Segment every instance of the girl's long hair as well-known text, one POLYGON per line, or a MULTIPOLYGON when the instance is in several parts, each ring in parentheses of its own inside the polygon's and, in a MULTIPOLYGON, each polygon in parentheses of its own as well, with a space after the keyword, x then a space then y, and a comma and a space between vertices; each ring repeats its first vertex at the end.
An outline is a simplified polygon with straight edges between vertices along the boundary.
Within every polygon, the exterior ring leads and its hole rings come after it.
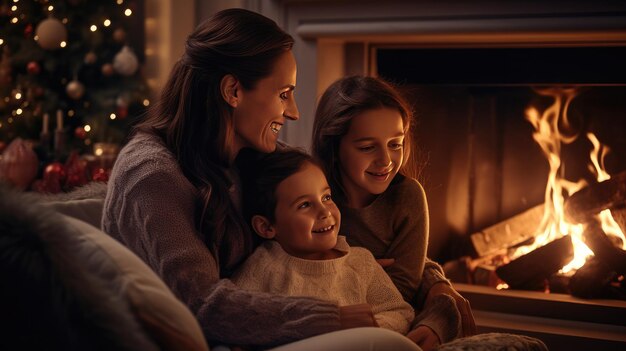
POLYGON ((351 76, 340 79, 329 86, 320 99, 315 115, 311 145, 313 155, 322 164, 335 198, 342 202, 347 202, 346 194, 341 182, 339 158, 339 148, 341 140, 348 132, 353 118, 367 111, 380 108, 388 108, 396 110, 400 113, 403 122, 404 132, 404 158, 399 173, 405 176, 416 178, 419 172, 417 165, 410 157, 412 146, 412 112, 408 104, 395 87, 389 83, 379 78, 360 76, 351 76))
POLYGON ((236 261, 253 249, 251 236, 241 223, 241 216, 234 206, 229 196, 229 188, 233 185, 228 170, 231 166, 228 156, 232 154, 233 140, 235 133, 231 108, 222 97, 220 86, 222 78, 228 74, 233 75, 242 85, 244 89, 253 89, 259 80, 270 75, 279 56, 291 49, 294 42, 292 37, 277 26, 274 21, 254 12, 242 9, 229 9, 218 12, 210 19, 203 22, 189 36, 185 44, 185 53, 175 64, 163 89, 159 100, 149 111, 145 119, 136 126, 136 130, 154 133, 160 137, 175 156, 185 176, 199 189, 201 200, 197 206, 197 227, 203 235, 208 247, 213 250, 220 260, 220 267, 237 265, 236 261))

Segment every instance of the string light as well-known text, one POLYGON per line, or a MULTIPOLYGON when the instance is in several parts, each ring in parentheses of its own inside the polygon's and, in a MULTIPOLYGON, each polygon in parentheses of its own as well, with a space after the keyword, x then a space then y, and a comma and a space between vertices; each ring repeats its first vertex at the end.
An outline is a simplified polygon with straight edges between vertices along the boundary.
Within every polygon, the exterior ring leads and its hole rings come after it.
POLYGON ((7 120, 8 123, 11 124, 13 123, 13 118, 11 117, 10 116, 7 120))
POLYGON ((0 44, 1 46, 4 42, 4 40, 0 38, 0 44))
POLYGON ((117 4, 119 5, 123 4, 123 0, 117 0, 117 4))
POLYGON ((117 119, 116 118, 116 114, 115 113, 111 113, 110 115, 110 119, 113 120, 117 119))
POLYGON ((49 5, 51 6, 47 6, 49 7, 47 8, 49 12, 53 11, 54 7, 55 6, 49 5))
POLYGON ((124 11, 124 13, 126 16, 130 16, 132 15, 132 11, 128 8, 124 11))
POLYGON ((148 107, 150 103, 151 102, 147 99, 144 99, 143 101, 143 105, 146 107, 148 107))
POLYGON ((21 99, 22 95, 20 92, 16 92, 15 95, 15 99, 17 100, 21 99))
POLYGON ((75 113, 74 110, 69 110, 67 113, 68 117, 73 117, 75 113))
POLYGON ((86 125, 83 127, 85 131, 86 132, 90 132, 91 130, 91 126, 87 124, 88 125, 86 125))
POLYGON ((66 41, 62 41, 60 44, 60 47, 64 48, 65 46, 66 48, 67 42, 66 41))
POLYGON ((14 24, 18 22, 18 18, 17 17, 13 17, 11 20, 11 24, 12 23, 14 24))
POLYGON ((105 19, 103 23, 104 26, 107 27, 111 25, 111 21, 109 19, 105 19))
POLYGON ((16 111, 17 116, 18 115, 21 115, 23 112, 24 111, 20 108, 19 107, 16 111))
POLYGON ((67 24, 68 23, 68 19, 67 18, 63 18, 62 21, 63 24, 67 24))
POLYGON ((16 12, 18 8, 16 5, 14 5, 11 7, 11 11, 16 12))
POLYGON ((98 29, 96 25, 91 25, 90 30, 93 32, 97 31, 97 29, 98 29))

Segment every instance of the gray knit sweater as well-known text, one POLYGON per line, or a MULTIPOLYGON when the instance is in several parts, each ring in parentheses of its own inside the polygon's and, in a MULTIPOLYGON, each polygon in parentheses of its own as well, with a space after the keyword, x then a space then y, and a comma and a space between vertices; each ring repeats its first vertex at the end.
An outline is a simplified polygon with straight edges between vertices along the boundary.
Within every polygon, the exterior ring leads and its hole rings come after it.
MULTIPOLYGON (((428 241, 429 223, 428 207, 424 190, 416 180, 397 175, 393 182, 385 192, 380 195, 369 205, 363 208, 351 208, 338 203, 342 216, 341 234, 346 236, 349 245, 364 247, 371 251, 375 258, 394 258, 396 262, 385 270, 405 299, 416 308, 416 312, 430 306, 423 306, 427 293, 434 284, 442 281, 449 284, 440 266, 426 257, 428 241)), ((448 308, 419 316, 420 320, 416 319, 416 324, 425 324, 432 328, 439 336, 442 342, 452 340, 459 332, 459 315, 454 304, 448 308)))
POLYGON ((197 317, 208 341, 244 345, 273 346, 340 329, 338 305, 313 298, 289 297, 242 290, 226 279, 221 279, 217 260, 203 242, 202 236, 196 228, 194 215, 198 192, 183 174, 175 158, 158 137, 138 132, 120 152, 109 180, 102 221, 102 229, 127 246, 146 262, 190 309, 197 317))

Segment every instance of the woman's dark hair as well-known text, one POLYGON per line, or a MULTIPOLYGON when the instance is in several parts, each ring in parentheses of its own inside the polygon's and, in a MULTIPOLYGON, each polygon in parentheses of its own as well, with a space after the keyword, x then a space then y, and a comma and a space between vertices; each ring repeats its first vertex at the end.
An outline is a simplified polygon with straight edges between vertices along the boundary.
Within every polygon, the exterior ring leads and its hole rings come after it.
POLYGON ((218 12, 210 19, 200 24, 186 41, 184 55, 175 63, 159 100, 148 113, 147 118, 137 125, 136 129, 157 134, 174 154, 184 174, 200 191, 202 201, 198 206, 198 226, 209 248, 219 248, 220 267, 236 264, 233 260, 252 250, 250 235, 237 236, 235 228, 241 229, 240 216, 234 208, 229 196, 228 190, 232 184, 224 170, 229 167, 235 133, 232 118, 232 109, 221 96, 220 84, 224 75, 231 74, 241 83, 244 89, 253 89, 258 81, 270 75, 278 58, 292 48, 294 42, 292 37, 277 26, 274 21, 254 12, 242 9, 229 9, 218 12))
POLYGON ((393 85, 379 78, 360 76, 350 76, 338 80, 328 87, 320 99, 315 116, 312 138, 312 154, 321 164, 330 184, 334 197, 339 200, 345 202, 346 195, 341 182, 339 159, 339 148, 341 140, 348 132, 353 118, 367 111, 382 108, 388 108, 396 110, 400 113, 403 123, 404 131, 404 158, 400 170, 400 174, 411 177, 417 177, 418 172, 416 163, 410 159, 412 135, 411 131, 412 113, 410 107, 393 85))
POLYGON ((243 201, 242 205, 244 216, 249 225, 254 215, 261 215, 267 218, 271 223, 275 223, 275 212, 277 203, 276 190, 279 184, 285 179, 301 170, 307 162, 321 168, 321 167, 312 157, 303 150, 298 148, 290 148, 280 149, 268 154, 261 153, 252 149, 247 148, 242 150, 237 158, 237 166, 241 171, 243 201))

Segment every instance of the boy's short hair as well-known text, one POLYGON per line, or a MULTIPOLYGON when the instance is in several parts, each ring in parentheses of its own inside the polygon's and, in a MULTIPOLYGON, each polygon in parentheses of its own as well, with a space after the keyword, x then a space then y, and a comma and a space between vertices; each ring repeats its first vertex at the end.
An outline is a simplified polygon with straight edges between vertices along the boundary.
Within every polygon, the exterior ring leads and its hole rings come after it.
POLYGON ((236 163, 240 171, 242 186, 243 212, 245 220, 249 223, 254 215, 261 215, 267 218, 271 223, 275 223, 275 211, 277 203, 276 194, 276 189, 281 182, 301 169, 305 163, 313 164, 321 168, 318 162, 302 149, 293 147, 279 148, 271 153, 261 153, 255 150, 246 148, 239 152, 236 163))

